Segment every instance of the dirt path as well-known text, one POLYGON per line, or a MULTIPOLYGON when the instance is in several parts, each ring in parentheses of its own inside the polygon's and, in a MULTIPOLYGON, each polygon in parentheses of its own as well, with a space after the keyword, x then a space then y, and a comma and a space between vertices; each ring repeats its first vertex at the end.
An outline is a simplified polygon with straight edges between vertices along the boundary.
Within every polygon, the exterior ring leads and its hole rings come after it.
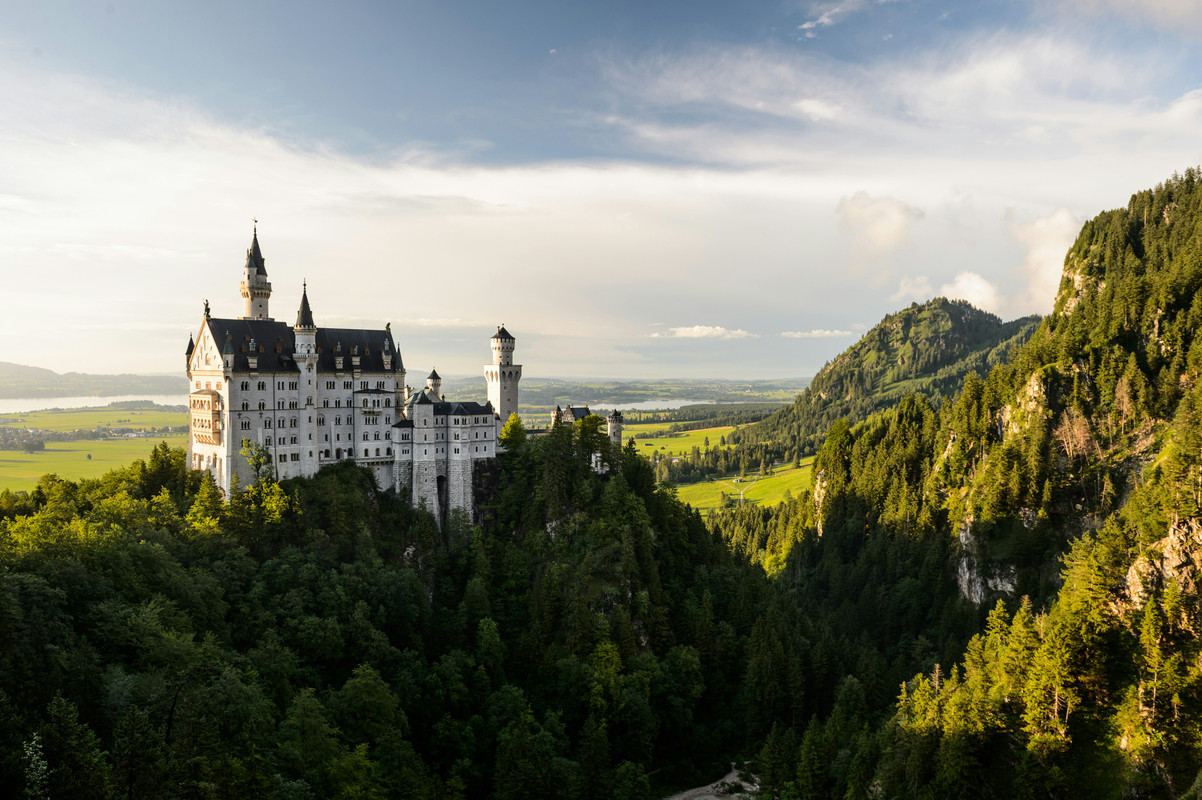
POLYGON ((757 788, 755 784, 747 785, 740 779, 738 771, 732 763, 732 771, 714 783, 675 794, 663 800, 729 800, 736 797, 743 796, 757 788))

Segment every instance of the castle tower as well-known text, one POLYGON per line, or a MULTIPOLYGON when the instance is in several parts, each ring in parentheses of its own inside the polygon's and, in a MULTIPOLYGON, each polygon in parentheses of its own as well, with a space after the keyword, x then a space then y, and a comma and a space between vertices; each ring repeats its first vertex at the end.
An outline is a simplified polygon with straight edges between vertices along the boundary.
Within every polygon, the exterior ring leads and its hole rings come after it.
POLYGON ((430 397, 434 402, 438 402, 442 399, 441 388, 441 378, 434 369, 427 378, 427 386, 426 390, 430 397))
POLYGON ((256 222, 251 247, 247 251, 247 257, 240 289, 241 295, 244 300, 244 312, 241 319, 269 319, 268 304, 271 293, 271 285, 268 281, 264 260, 257 239, 257 224, 256 222))
POLYGON ((494 361, 484 367, 488 398, 502 425, 508 420, 510 415, 518 411, 518 388, 523 366, 512 363, 516 339, 501 325, 490 341, 494 361))
POLYGON ((317 330, 307 296, 307 281, 303 286, 301 299, 294 331, 295 348, 293 356, 298 368, 297 402, 303 413, 298 417, 301 429, 298 443, 302 446, 298 453, 301 463, 300 474, 305 475, 313 474, 318 468, 317 451, 315 447, 315 427, 312 420, 316 409, 316 398, 318 389, 316 372, 318 357, 316 342, 317 330))
POLYGON ((611 444, 616 448, 622 447, 623 416, 619 410, 613 409, 607 418, 607 431, 611 444))

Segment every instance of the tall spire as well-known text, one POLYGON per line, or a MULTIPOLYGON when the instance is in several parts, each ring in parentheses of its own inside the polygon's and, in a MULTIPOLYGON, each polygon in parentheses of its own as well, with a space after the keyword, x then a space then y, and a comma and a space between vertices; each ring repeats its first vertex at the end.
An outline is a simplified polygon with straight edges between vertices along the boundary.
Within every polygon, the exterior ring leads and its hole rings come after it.
POLYGON ((257 273, 263 276, 267 275, 265 267, 265 260, 262 255, 257 238, 257 221, 256 219, 252 239, 252 243, 247 252, 247 267, 248 271, 257 273))
POLYGON ((303 282, 302 296, 295 327, 300 328, 312 329, 316 328, 307 295, 307 281, 303 282))

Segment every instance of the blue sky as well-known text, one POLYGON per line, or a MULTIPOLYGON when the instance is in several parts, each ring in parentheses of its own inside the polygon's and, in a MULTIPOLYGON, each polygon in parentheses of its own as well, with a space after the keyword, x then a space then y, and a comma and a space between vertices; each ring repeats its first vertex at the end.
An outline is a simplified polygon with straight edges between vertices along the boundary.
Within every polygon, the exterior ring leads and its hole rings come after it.
POLYGON ((502 321, 515 335, 528 376, 763 378, 810 375, 889 311, 940 294, 963 297, 1006 318, 1050 310, 1064 253, 1084 220, 1202 159, 1202 7, 1183 0, 1046 0, 1040 3, 851 0, 743 3, 125 3, 107 3, 0 3, 0 266, 9 308, 0 320, 0 359, 68 371, 176 372, 206 297, 220 316, 239 314, 238 277, 254 216, 274 287, 273 316, 292 319, 305 278, 318 324, 375 326, 390 321, 412 372, 474 373, 487 357, 487 336, 502 321))

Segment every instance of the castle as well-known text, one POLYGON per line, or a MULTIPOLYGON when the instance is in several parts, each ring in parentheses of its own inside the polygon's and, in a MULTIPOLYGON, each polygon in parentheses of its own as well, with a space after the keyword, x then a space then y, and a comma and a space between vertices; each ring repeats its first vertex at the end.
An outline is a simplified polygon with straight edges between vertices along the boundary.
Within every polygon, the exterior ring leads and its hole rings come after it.
POLYGON ((491 338, 492 362, 484 366, 488 402, 449 402, 441 396, 441 378, 432 370, 424 388, 414 390, 406 385, 406 371, 388 323, 381 329, 318 328, 304 287, 294 326, 270 317, 271 289, 255 228, 246 257, 240 289, 244 304, 243 316, 233 319, 212 317, 206 300, 199 334, 189 340, 187 350, 190 420, 188 455, 192 468, 209 470, 228 498, 235 482, 246 487, 253 479, 249 463, 241 453, 245 439, 262 449, 280 479, 314 475, 322 466, 348 459, 371 471, 380 487, 389 488, 432 511, 442 522, 453 508, 473 513, 473 473, 480 463, 496 456, 500 428, 518 408, 518 387, 523 367, 513 363, 515 339, 502 325, 491 338))

